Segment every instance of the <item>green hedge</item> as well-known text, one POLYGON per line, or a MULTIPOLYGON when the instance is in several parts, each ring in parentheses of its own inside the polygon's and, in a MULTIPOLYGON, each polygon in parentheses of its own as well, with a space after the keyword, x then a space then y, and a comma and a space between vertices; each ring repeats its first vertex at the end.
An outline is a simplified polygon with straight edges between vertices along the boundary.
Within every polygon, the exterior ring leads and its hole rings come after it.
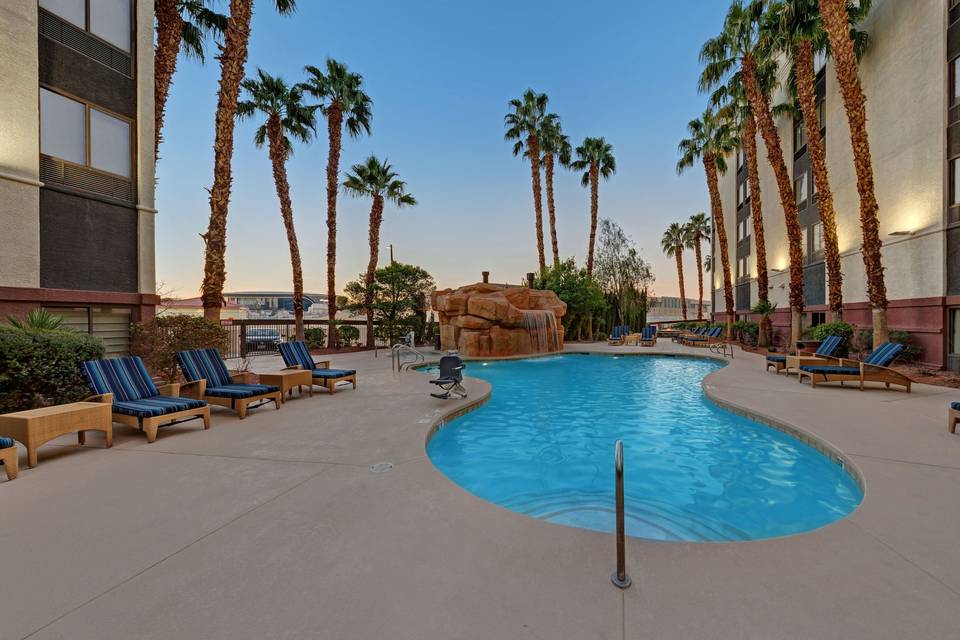
POLYGON ((46 330, 26 329, 0 325, 0 413, 78 401, 90 396, 91 392, 81 372, 80 363, 85 360, 103 358, 104 346, 101 340, 84 333, 62 330, 46 330))
POLYGON ((155 318, 147 322, 133 325, 131 332, 131 355, 140 356, 150 372, 171 383, 179 380, 176 355, 178 351, 202 348, 216 348, 222 352, 226 351, 228 333, 226 329, 201 317, 180 315, 164 315, 155 318))

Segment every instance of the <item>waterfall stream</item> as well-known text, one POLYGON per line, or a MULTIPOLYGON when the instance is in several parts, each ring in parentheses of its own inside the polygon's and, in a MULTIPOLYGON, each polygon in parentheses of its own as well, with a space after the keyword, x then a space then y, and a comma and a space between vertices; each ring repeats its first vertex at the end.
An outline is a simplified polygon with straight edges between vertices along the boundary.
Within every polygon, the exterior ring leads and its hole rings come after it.
POLYGON ((540 310, 521 310, 523 318, 523 325, 530 335, 531 343, 534 353, 546 353, 559 351, 560 345, 558 325, 556 317, 552 311, 540 310))

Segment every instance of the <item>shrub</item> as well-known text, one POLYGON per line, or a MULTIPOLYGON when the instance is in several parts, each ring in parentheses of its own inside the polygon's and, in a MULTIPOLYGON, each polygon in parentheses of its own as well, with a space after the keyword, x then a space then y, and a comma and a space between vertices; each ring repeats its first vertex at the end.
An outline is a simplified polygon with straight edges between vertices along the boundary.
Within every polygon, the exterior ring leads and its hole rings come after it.
POLYGON ((360 332, 358 327, 351 325, 343 325, 338 328, 341 344, 348 347, 353 346, 359 342, 360 332))
POLYGON ((309 349, 323 349, 326 345, 326 330, 322 327, 312 327, 304 329, 304 340, 309 349))
POLYGON ((732 326, 734 335, 739 342, 746 343, 755 344, 759 335, 759 324, 755 322, 741 320, 734 322, 732 326))
POLYGON ((104 347, 101 340, 87 334, 64 330, 45 330, 0 326, 0 413, 83 400, 92 394, 79 367, 82 361, 104 357, 104 347))
MULTIPOLYGON (((903 344, 905 347, 898 358, 898 361, 911 363, 919 360, 923 352, 922 348, 914 344, 910 333, 902 330, 889 330, 890 342, 903 344)), ((858 330, 856 339, 857 349, 862 353, 870 353, 873 349, 873 334, 872 327, 858 330)))
POLYGON ((202 348, 216 348, 222 352, 226 350, 228 335, 227 330, 200 317, 177 315, 157 316, 148 322, 133 325, 131 333, 131 354, 141 357, 149 370, 167 381, 173 382, 179 379, 176 355, 177 351, 202 348))
POLYGON ((842 321, 834 321, 836 322, 823 323, 812 328, 812 338, 818 341, 822 341, 831 336, 838 336, 850 341, 854 334, 854 328, 849 323, 842 321))

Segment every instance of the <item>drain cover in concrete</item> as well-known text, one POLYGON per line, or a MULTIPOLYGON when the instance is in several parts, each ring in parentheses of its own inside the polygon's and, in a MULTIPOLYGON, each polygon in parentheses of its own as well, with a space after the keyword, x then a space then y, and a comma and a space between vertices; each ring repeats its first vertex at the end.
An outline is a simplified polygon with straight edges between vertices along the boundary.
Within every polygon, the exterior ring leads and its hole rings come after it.
POLYGON ((393 463, 387 462, 382 462, 371 465, 369 468, 372 473, 383 473, 391 471, 394 467, 393 463))

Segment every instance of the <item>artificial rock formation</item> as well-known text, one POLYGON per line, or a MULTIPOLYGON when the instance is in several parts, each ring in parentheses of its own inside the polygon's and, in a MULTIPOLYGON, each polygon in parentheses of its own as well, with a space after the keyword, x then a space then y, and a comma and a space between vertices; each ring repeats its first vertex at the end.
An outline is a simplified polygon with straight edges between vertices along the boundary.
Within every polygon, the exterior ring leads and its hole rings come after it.
POLYGON ((563 332, 561 320, 566 311, 566 306, 553 291, 480 283, 459 288, 436 291, 432 297, 432 306, 439 316, 442 350, 457 350, 463 355, 473 357, 500 357, 558 351, 563 349, 563 332))

